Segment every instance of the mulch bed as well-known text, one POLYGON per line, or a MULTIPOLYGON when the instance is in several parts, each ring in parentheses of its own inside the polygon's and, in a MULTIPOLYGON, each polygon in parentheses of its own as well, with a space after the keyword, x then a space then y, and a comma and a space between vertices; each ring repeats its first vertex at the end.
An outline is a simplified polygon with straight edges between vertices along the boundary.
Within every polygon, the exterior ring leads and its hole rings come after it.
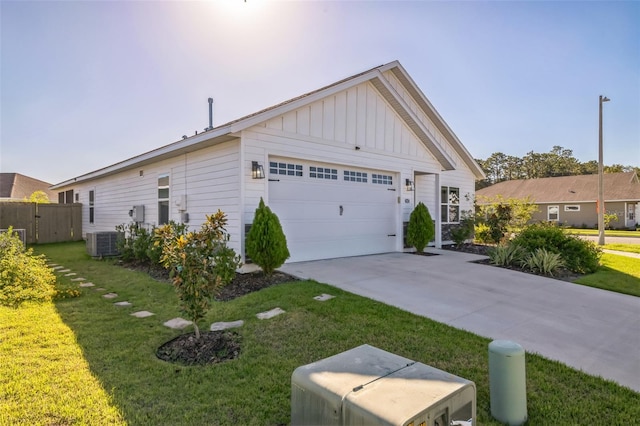
MULTIPOLYGON (((488 256, 489 251, 491 250, 492 246, 476 244, 463 244, 461 245, 452 245, 442 246, 442 249, 488 256)), ((559 268, 554 276, 550 277, 546 276, 546 277, 569 282, 572 282, 584 275, 580 274, 571 271, 565 268, 559 268)), ((534 275, 538 275, 540 274, 535 274, 518 266, 500 266, 491 264, 488 258, 473 262, 494 267, 499 267, 534 275)))
POLYGON ((239 356, 241 347, 240 342, 240 336, 236 333, 225 331, 217 331, 213 332, 202 332, 199 339, 196 339, 195 333, 183 334, 165 343, 157 349, 156 355, 160 360, 188 366, 199 365, 206 365, 218 363, 234 359, 239 356))

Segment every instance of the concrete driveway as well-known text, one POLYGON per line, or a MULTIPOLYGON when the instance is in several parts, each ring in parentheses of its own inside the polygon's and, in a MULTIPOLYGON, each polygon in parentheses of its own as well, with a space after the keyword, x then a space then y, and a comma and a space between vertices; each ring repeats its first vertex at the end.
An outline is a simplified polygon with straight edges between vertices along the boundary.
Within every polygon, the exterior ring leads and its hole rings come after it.
POLYGON ((376 300, 431 319, 493 339, 507 339, 519 343, 529 352, 534 352, 597 376, 612 380, 640 392, 640 298, 597 289, 519 272, 469 262, 483 257, 479 256, 429 248, 427 251, 440 254, 428 257, 397 253, 285 264, 279 270, 298 277, 323 282, 353 293, 376 300))

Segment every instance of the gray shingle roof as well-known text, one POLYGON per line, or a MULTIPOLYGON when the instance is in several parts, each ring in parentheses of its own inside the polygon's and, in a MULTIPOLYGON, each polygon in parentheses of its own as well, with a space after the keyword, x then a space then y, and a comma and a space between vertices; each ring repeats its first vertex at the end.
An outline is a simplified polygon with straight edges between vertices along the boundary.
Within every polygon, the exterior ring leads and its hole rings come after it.
POLYGON ((21 200, 28 197, 34 192, 40 190, 45 192, 51 201, 56 201, 56 192, 48 190, 51 185, 52 184, 36 179, 17 173, 0 173, 0 198, 7 198, 17 200, 21 200))
MULTIPOLYGON (((595 202, 598 197, 598 174, 586 175, 568 176, 521 180, 514 180, 504 181, 476 191, 476 195, 481 203, 481 198, 486 197, 492 198, 499 195, 505 198, 513 198, 522 199, 528 197, 537 203, 564 202, 595 202)), ((640 182, 635 172, 628 172, 624 173, 616 173, 604 174, 604 195, 605 201, 640 201, 640 182)))

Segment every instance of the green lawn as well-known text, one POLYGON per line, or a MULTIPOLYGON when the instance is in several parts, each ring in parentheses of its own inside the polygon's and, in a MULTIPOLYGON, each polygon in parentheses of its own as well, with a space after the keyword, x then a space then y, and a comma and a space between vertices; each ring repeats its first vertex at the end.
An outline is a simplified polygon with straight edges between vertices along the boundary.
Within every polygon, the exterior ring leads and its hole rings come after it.
MULTIPOLYGON (((209 367, 182 367, 159 361, 154 354, 158 346, 181 333, 163 326, 162 322, 179 315, 176 299, 171 286, 153 280, 142 273, 125 270, 108 262, 91 260, 86 257, 82 242, 40 246, 35 249, 93 282, 120 295, 118 299, 133 302, 133 308, 117 308, 93 289, 85 289, 79 298, 16 310, 0 307, 0 424, 50 425, 89 424, 170 425, 265 425, 288 424, 290 420, 290 377, 295 368, 366 343, 433 366, 474 381, 477 387, 478 424, 497 425, 490 417, 489 399, 487 339, 312 281, 300 281, 276 286, 227 302, 216 302, 203 327, 215 321, 245 320, 245 325, 237 330, 242 340, 242 351, 238 359, 209 367), (287 312, 270 320, 257 320, 254 314, 279 306, 287 312), (157 315, 139 320, 127 314, 137 310, 149 310, 157 315), (322 293, 338 296, 326 302, 316 302, 312 297, 322 293)), ((533 354, 526 354, 529 425, 604 424, 634 424, 640 417, 640 394, 533 354)))
POLYGON ((602 265, 596 273, 584 276, 575 281, 576 283, 636 296, 640 296, 640 259, 615 254, 603 253, 601 260, 602 265))
MULTIPOLYGON (((640 237, 640 231, 636 230, 635 231, 619 230, 605 230, 605 236, 620 237, 640 237)), ((585 229, 569 228, 565 228, 566 232, 570 234, 577 235, 583 235, 598 236, 600 232, 596 229, 585 229)))
POLYGON ((602 247, 605 249, 635 253, 636 253, 640 254, 640 244, 606 244, 602 247))

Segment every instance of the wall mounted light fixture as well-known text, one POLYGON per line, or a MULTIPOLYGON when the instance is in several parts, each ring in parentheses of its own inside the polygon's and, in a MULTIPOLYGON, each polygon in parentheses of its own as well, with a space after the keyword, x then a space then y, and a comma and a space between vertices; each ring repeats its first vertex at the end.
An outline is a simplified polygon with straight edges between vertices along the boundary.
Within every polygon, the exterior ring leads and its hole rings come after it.
POLYGON ((405 182, 406 187, 406 191, 410 192, 413 191, 414 191, 414 182, 409 179, 406 179, 405 182))
POLYGON ((252 178, 255 179, 264 179, 265 175, 263 166, 256 161, 252 161, 252 178))

